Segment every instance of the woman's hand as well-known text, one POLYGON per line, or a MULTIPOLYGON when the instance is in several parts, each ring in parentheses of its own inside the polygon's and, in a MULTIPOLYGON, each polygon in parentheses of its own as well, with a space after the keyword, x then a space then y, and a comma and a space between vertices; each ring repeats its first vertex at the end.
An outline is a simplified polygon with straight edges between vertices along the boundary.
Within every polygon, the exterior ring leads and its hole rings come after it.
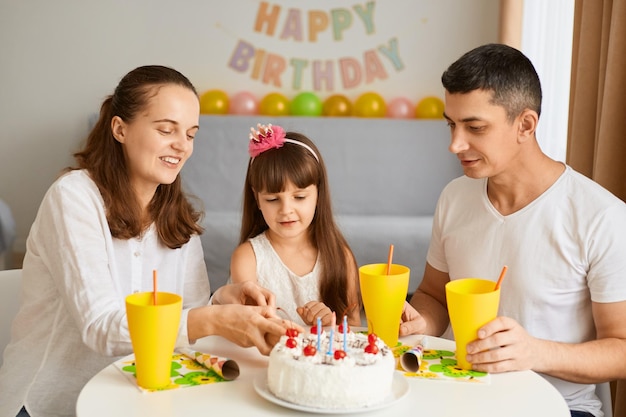
POLYGON ((212 304, 218 305, 231 304, 237 304, 261 306, 267 306, 275 308, 275 295, 270 291, 253 281, 245 281, 238 283, 228 284, 221 287, 214 293, 212 300, 212 304))
POLYGON ((213 305, 192 309, 188 312, 188 332, 190 341, 210 335, 219 335, 242 347, 250 347, 254 346, 264 355, 268 355, 274 346, 289 328, 295 328, 300 332, 304 332, 303 328, 288 320, 283 320, 276 316, 275 308, 268 306, 252 306, 237 304, 227 304, 223 305, 213 305))

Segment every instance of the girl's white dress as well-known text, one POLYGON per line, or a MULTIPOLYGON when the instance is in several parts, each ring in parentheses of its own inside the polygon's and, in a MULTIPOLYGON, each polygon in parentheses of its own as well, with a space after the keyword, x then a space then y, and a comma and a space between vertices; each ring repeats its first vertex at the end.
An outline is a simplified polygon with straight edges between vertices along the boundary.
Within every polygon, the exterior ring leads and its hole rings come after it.
MULTIPOLYGON (((282 309, 288 317, 285 317, 301 325, 306 325, 298 314, 296 308, 314 300, 319 300, 319 285, 320 269, 319 256, 312 271, 305 275, 300 276, 291 271, 282 261, 267 238, 264 232, 249 240, 255 253, 257 265, 256 270, 258 283, 273 292, 276 297, 276 305, 282 309)), ((282 317, 283 313, 279 311, 278 314, 282 317)))

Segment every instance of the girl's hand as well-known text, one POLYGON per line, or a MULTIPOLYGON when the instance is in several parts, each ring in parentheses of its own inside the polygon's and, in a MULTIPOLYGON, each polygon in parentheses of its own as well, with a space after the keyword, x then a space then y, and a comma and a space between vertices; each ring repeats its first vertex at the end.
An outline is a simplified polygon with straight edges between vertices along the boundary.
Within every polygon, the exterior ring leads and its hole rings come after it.
POLYGON ((315 324, 318 317, 321 318, 322 324, 323 326, 327 326, 331 325, 332 317, 332 312, 330 308, 326 306, 323 302, 319 301, 311 301, 302 306, 297 308, 297 312, 305 323, 308 325, 312 325, 315 324))

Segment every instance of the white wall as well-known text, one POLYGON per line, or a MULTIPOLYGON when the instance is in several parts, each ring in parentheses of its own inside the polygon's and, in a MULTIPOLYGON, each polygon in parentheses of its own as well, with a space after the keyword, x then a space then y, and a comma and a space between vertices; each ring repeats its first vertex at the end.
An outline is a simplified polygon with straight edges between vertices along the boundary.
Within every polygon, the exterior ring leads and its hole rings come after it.
MULTIPOLYGON (((388 77, 344 91, 336 81, 334 91, 318 91, 321 99, 333 93, 342 93, 353 99, 362 92, 375 91, 388 100, 397 96, 404 96, 415 102, 427 95, 443 96, 439 79, 443 70, 464 52, 476 46, 497 40, 499 2, 495 0, 373 0, 373 33, 366 33, 365 26, 355 13, 355 6, 367 7, 367 0, 266 1, 271 6, 282 6, 276 32, 282 32, 290 8, 305 18, 310 8, 331 15, 331 10, 344 9, 355 18, 340 40, 333 39, 331 28, 321 33, 317 42, 287 40, 254 31, 254 23, 260 2, 251 0, 132 0, 89 1, 85 0, 1 0, 0 5, 0 197, 10 205, 16 219, 18 236, 15 249, 23 252, 28 232, 44 193, 62 168, 72 163, 71 153, 78 149, 87 133, 89 116, 98 111, 102 98, 111 93, 121 76, 138 65, 161 64, 174 67, 188 76, 200 92, 215 88, 231 93, 246 89, 259 97, 269 92, 278 91, 291 98, 298 92, 311 89, 312 76, 304 74, 302 88, 296 91, 287 71, 281 89, 252 79, 250 72, 242 73, 229 68, 228 63, 236 45, 242 40, 286 59, 298 58, 330 60, 334 62, 341 57, 363 58, 364 54, 397 39, 399 56, 404 64, 401 70, 394 69, 390 60, 380 56, 388 77)), ((308 25, 305 19, 300 23, 307 34, 308 25)))

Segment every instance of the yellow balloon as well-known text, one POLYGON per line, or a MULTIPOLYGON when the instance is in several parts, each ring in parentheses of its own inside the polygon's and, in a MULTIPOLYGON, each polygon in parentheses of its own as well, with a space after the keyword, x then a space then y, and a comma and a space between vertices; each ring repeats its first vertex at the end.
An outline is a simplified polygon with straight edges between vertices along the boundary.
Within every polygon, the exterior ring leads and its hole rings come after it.
POLYGON ((386 105, 384 99, 378 94, 374 92, 367 92, 358 97, 355 103, 355 115, 359 117, 385 117, 386 113, 386 105))
POLYGON ((263 115, 276 116, 285 116, 289 115, 289 100, 283 95, 279 93, 270 93, 263 97, 259 104, 259 114, 263 115))
POLYGON ((200 97, 200 114, 227 114, 229 109, 229 97, 224 91, 220 90, 210 90, 203 93, 200 97))
POLYGON ((423 119, 442 119, 444 110, 444 102, 440 98, 433 96, 428 96, 419 101, 415 109, 415 117, 423 119))
POLYGON ((340 94, 336 94, 330 96, 324 101, 322 109, 322 116, 339 117, 346 117, 351 116, 352 112, 352 104, 349 99, 345 96, 340 94))

